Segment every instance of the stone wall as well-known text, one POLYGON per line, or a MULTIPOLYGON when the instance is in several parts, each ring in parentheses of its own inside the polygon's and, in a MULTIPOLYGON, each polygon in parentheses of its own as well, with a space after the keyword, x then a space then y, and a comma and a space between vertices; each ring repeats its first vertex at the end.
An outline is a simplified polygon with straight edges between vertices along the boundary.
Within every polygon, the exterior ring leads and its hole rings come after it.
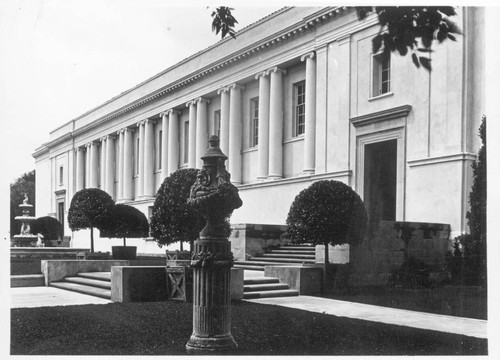
POLYGON ((391 271, 400 267, 406 259, 414 258, 433 268, 438 268, 445 265, 446 255, 450 245, 449 237, 450 233, 450 226, 445 224, 410 222, 381 221, 378 229, 374 230, 371 236, 367 235, 361 244, 355 248, 351 247, 350 270, 350 285, 386 285, 391 271))
POLYGON ((264 253, 269 248, 288 244, 290 241, 287 232, 287 226, 283 225, 249 224, 236 224, 232 226, 232 232, 229 239, 231 243, 231 250, 235 260, 245 260, 252 256, 264 253))

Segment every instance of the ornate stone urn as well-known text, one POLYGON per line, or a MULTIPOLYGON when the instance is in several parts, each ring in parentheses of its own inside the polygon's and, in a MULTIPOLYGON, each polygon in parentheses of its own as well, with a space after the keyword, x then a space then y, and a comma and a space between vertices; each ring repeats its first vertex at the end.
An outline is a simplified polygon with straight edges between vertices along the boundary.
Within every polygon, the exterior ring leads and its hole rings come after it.
POLYGON ((190 264, 194 268, 193 319, 193 333, 186 346, 187 350, 192 353, 229 350, 238 346, 231 335, 230 271, 233 264, 233 256, 230 250, 230 243, 227 238, 227 220, 235 209, 241 207, 242 203, 237 189, 230 181, 230 174, 226 171, 224 163, 227 158, 220 150, 218 136, 212 136, 209 141, 210 146, 202 157, 203 167, 195 183, 192 187, 188 204, 195 206, 206 220, 206 225, 200 233, 200 237, 195 243, 195 247, 190 264))

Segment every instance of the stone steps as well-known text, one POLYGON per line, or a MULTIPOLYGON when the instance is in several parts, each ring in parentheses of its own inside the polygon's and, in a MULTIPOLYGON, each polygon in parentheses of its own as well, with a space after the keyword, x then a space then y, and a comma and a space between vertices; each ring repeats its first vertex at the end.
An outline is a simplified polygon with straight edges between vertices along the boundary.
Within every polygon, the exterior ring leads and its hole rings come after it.
POLYGON ((50 283, 50 286, 62 289, 98 297, 107 299, 111 299, 111 276, 110 272, 92 272, 90 273, 80 273, 75 276, 66 277, 64 280, 50 283))
POLYGON ((251 270, 255 270, 264 271, 265 265, 278 265, 291 264, 295 265, 300 264, 315 264, 315 246, 307 245, 285 245, 278 248, 272 249, 265 253, 251 257, 245 261, 235 261, 235 267, 251 270))
POLYGON ((264 298, 275 297, 297 296, 299 295, 298 291, 289 288, 288 284, 284 284, 279 282, 278 278, 272 278, 260 277, 258 278, 244 279, 244 291, 243 298, 246 299, 264 298))

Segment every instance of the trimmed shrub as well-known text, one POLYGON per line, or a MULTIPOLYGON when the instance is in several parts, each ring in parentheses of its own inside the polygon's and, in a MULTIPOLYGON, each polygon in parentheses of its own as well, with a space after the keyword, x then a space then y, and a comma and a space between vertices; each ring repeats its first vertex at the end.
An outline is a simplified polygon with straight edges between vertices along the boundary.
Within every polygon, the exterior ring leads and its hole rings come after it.
POLYGON ((429 278, 431 270, 427 264, 420 260, 416 260, 415 258, 410 258, 402 264, 401 267, 391 272, 388 280, 389 284, 393 286, 401 286, 405 288, 417 289, 418 288, 427 288, 431 286, 431 282, 429 278))
POLYGON ((205 225, 205 221, 194 207, 189 206, 187 203, 190 193, 191 187, 196 180, 199 170, 190 168, 188 169, 181 169, 176 171, 166 178, 157 192, 151 219, 151 236, 153 236, 160 247, 178 242, 182 245, 183 241, 189 241, 193 250, 192 244, 198 237, 200 232, 205 225))
POLYGON ((31 232, 34 234, 41 234, 43 237, 43 243, 47 242, 50 240, 58 240, 62 238, 62 224, 56 219, 50 216, 45 216, 36 219, 31 225, 31 232))
POLYGON ((367 222, 367 215, 365 207, 359 195, 347 185, 341 182, 332 180, 317 181, 298 194, 292 204, 287 218, 288 232, 293 243, 308 243, 325 245, 325 263, 328 263, 328 256, 327 245, 340 245, 345 244, 356 245, 361 242, 367 222))
POLYGON ((89 188, 78 191, 73 197, 68 213, 68 224, 72 231, 76 231, 89 228, 91 231, 91 252, 94 252, 94 243, 93 230, 94 228, 103 229, 113 220, 113 214, 114 202, 108 193, 96 188, 89 188))
POLYGON ((149 226, 147 218, 141 211, 134 207, 123 204, 118 204, 114 206, 112 214, 112 221, 107 224, 101 231, 101 237, 112 238, 123 238, 123 246, 126 246, 126 238, 143 238, 149 236, 149 226))

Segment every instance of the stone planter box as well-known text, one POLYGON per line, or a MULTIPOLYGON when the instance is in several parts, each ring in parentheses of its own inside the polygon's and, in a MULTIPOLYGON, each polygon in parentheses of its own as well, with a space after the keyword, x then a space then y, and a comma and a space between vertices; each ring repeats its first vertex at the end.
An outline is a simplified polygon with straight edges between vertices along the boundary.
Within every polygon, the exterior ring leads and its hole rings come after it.
POLYGON ((135 246, 112 246, 112 255, 113 259, 118 260, 135 260, 137 255, 137 247, 135 246))
POLYGON ((79 260, 109 260, 109 252, 99 252, 95 253, 89 252, 85 251, 87 252, 77 252, 76 255, 76 259, 79 260))
POLYGON ((133 302, 162 301, 167 300, 166 272, 164 266, 113 266, 111 269, 111 279, 112 283, 111 290, 111 300, 114 302, 133 302))

